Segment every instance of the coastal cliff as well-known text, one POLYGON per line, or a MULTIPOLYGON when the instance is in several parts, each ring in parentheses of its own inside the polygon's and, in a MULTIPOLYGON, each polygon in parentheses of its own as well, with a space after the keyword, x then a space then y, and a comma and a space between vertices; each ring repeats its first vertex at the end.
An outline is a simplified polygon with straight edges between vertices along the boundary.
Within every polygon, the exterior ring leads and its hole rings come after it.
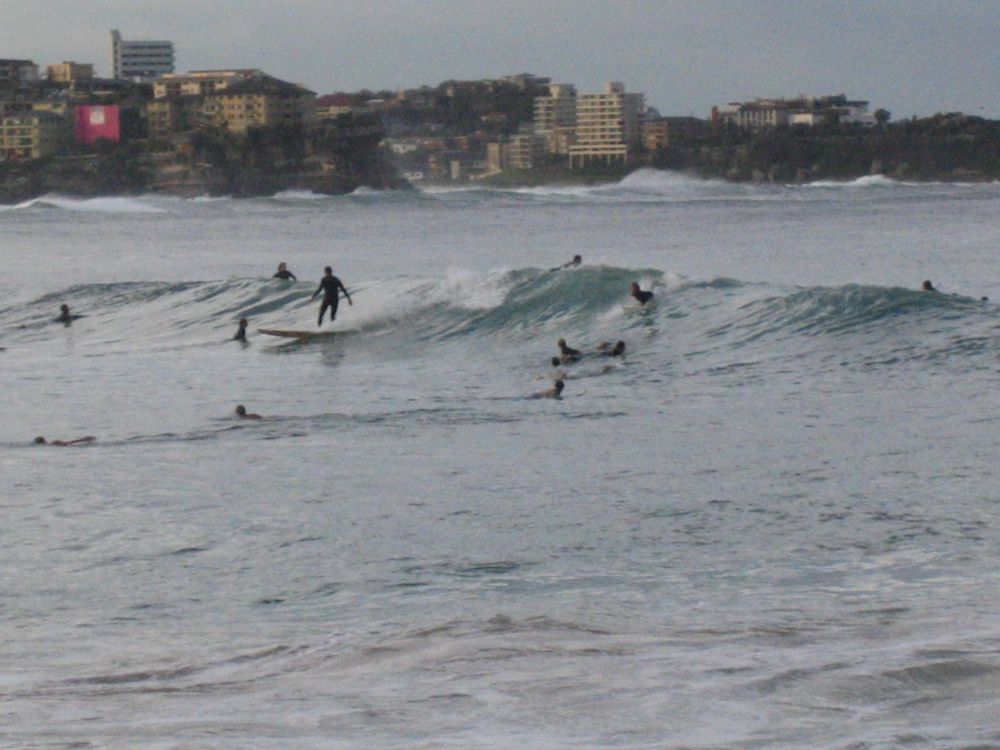
POLYGON ((342 132, 329 137, 304 139, 294 134, 275 132, 253 133, 249 138, 236 138, 220 133, 199 133, 170 144, 141 141, 120 145, 106 144, 95 152, 20 162, 0 162, 0 203, 18 203, 51 193, 80 197, 153 193, 183 197, 212 196, 253 197, 272 195, 285 190, 304 190, 322 194, 345 194, 363 186, 375 189, 409 189, 410 185, 385 158, 378 144, 377 132, 345 138, 342 132))
POLYGON ((740 182, 800 183, 821 180, 847 180, 877 174, 900 180, 974 182, 1000 179, 1000 121, 954 114, 869 127, 854 125, 834 125, 812 128, 784 128, 754 133, 723 129, 701 138, 679 139, 663 152, 652 155, 650 166, 688 171, 704 177, 740 182))

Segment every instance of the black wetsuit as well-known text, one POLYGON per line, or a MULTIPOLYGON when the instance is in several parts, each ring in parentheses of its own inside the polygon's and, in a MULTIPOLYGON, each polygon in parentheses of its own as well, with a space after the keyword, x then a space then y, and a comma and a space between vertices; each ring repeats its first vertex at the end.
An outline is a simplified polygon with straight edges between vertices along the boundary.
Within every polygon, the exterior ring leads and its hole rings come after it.
POLYGON ((246 332, 246 326, 240 323, 237 333, 233 336, 234 340, 243 341, 247 341, 246 332))
POLYGON ((276 278, 284 280, 298 280, 293 273, 287 270, 283 270, 275 273, 272 278, 276 278))
POLYGON ((341 281, 338 277, 332 275, 330 276, 324 276, 321 280, 318 289, 314 292, 313 299, 322 291, 324 295, 323 301, 319 312, 318 325, 322 325, 323 317, 328 307, 330 310, 330 317, 331 321, 335 320, 339 302, 339 290, 343 289, 345 295, 349 296, 341 281))
POLYGON ((649 301, 653 298, 653 293, 649 291, 638 290, 631 295, 641 304, 645 305, 649 301))

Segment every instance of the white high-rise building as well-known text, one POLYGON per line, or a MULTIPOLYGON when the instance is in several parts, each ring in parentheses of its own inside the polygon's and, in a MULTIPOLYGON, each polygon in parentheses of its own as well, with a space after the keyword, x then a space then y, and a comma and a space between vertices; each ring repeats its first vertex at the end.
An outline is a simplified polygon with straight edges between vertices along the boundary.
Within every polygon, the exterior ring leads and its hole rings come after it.
POLYGON ((173 43, 169 41, 129 41, 123 40, 118 30, 111 30, 111 56, 112 78, 117 79, 128 79, 144 81, 151 81, 174 70, 174 52, 173 43))
POLYGON ((607 83, 602 94, 583 94, 576 98, 576 143, 569 147, 571 167, 583 167, 592 162, 611 163, 625 163, 631 150, 637 145, 640 137, 640 121, 644 108, 644 98, 642 94, 626 93, 624 85, 618 82, 607 83))

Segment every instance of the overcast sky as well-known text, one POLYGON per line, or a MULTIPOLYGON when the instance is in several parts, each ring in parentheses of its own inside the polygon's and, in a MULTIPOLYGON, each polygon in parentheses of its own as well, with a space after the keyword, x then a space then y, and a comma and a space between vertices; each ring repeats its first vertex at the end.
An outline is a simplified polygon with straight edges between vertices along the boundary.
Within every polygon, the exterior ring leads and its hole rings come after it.
POLYGON ((0 0, 0 58, 28 58, 41 65, 67 60, 95 63, 98 75, 109 75, 109 30, 117 27, 125 39, 168 39, 175 44, 177 71, 226 67, 255 67, 323 94, 342 90, 407 88, 452 79, 476 79, 528 72, 576 85, 580 93, 598 91, 606 80, 621 80, 664 114, 708 116, 712 105, 761 97, 843 93, 889 110, 895 119, 959 110, 1000 120, 1000 0, 81 0, 0 0))

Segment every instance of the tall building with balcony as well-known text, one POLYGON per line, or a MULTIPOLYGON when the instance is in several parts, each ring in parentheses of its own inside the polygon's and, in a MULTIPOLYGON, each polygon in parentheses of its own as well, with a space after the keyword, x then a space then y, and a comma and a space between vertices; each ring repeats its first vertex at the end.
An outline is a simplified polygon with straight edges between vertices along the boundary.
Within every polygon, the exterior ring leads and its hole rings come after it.
POLYGON ((151 40, 133 41, 124 40, 118 30, 111 30, 111 58, 112 78, 117 79, 126 79, 144 81, 151 81, 174 70, 174 50, 173 43, 169 41, 155 41, 151 40))
POLYGON ((637 93, 626 93, 624 85, 618 82, 607 83, 603 93, 580 95, 576 101, 576 143, 569 147, 570 168, 580 168, 596 163, 605 164, 626 163, 640 140, 640 119, 644 110, 644 96, 637 93))

